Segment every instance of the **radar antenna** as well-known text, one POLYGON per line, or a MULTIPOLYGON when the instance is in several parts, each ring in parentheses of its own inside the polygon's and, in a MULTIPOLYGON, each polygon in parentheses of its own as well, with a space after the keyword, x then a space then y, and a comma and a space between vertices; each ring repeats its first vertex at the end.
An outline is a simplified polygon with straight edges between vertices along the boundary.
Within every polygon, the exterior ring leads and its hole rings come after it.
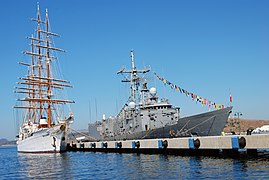
POLYGON ((139 70, 140 69, 136 69, 135 64, 134 54, 134 50, 132 50, 130 51, 131 57, 132 68, 131 70, 127 70, 124 68, 118 71, 117 74, 129 74, 129 76, 125 78, 122 82, 130 82, 130 101, 135 102, 136 105, 138 105, 138 103, 140 100, 139 92, 140 90, 140 85, 141 79, 143 79, 142 75, 138 75, 148 73, 151 69, 150 67, 139 70))

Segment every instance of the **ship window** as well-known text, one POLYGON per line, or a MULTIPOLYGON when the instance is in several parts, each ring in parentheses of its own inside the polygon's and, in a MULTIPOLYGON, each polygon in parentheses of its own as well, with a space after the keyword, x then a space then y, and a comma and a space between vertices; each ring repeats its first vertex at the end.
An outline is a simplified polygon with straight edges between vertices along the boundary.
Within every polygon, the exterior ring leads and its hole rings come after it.
POLYGON ((145 130, 149 129, 148 128, 148 125, 145 125, 145 130))

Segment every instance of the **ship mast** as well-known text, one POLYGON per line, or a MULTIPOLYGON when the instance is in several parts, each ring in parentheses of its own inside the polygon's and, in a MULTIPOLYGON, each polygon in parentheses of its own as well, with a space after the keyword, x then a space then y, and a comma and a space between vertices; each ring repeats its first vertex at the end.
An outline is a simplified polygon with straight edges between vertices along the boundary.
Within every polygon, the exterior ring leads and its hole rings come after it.
POLYGON ((18 100, 22 102, 23 105, 25 101, 27 106, 14 106, 17 108, 27 109, 28 117, 27 121, 40 124, 40 119, 42 119, 44 115, 47 116, 47 127, 51 126, 53 122, 53 113, 54 109, 57 117, 61 116, 55 111, 57 110, 56 106, 68 103, 74 103, 74 101, 59 99, 52 99, 53 92, 57 93, 65 88, 71 87, 70 82, 65 80, 59 79, 53 76, 52 71, 52 61, 57 59, 53 56, 53 52, 57 51, 64 52, 64 50, 51 46, 52 43, 51 38, 53 36, 59 36, 58 34, 50 32, 48 11, 46 8, 46 17, 45 22, 41 20, 39 6, 38 4, 37 13, 37 19, 31 19, 37 23, 37 33, 36 37, 32 36, 28 38, 31 40, 31 51, 24 51, 23 53, 31 56, 31 63, 29 64, 23 62, 19 63, 28 67, 28 75, 24 78, 19 78, 22 82, 19 82, 20 86, 16 88, 16 93, 26 94, 26 97, 18 100))
MULTIPOLYGON (((38 4, 38 10, 37 21, 38 25, 37 34, 38 34, 37 36, 38 40, 37 38, 38 47, 37 45, 38 51, 38 55, 41 55, 40 38, 41 40, 41 21, 42 23, 41 19, 39 6, 38 4)), ((37 56, 38 58, 38 66, 37 64, 38 70, 38 77, 41 77, 41 67, 42 69, 41 60, 41 56, 37 56)), ((39 82, 38 89, 38 94, 39 98, 42 98, 42 90, 41 85, 39 82)), ((40 118, 42 117, 42 104, 43 103, 39 102, 39 106, 40 110, 39 108, 40 113, 39 113, 41 117, 40 118)), ((40 78, 39 81, 40 83, 40 78)), ((33 18, 32 20, 34 20, 33 18)), ((32 56, 34 56, 33 54, 32 56)))
POLYGON ((136 89, 135 85, 137 85, 136 80, 135 82, 137 74, 136 71, 134 60, 134 52, 135 51, 131 50, 131 56, 132 70, 131 70, 132 72, 130 73, 131 77, 130 79, 131 87, 130 86, 131 90, 131 99, 134 103, 135 101, 135 89, 136 89))
POLYGON ((140 84, 141 76, 138 75, 140 74, 144 74, 150 71, 150 67, 146 69, 142 69, 140 70, 136 69, 135 64, 134 54, 134 50, 131 50, 130 53, 131 53, 131 57, 132 69, 130 70, 125 70, 124 68, 118 71, 117 74, 125 74, 123 73, 129 74, 129 77, 125 77, 125 79, 121 81, 124 82, 130 82, 130 101, 137 103, 135 104, 137 105, 140 99, 138 98, 140 98, 138 94, 139 92, 139 88, 140 84))
MULTIPOLYGON (((46 60, 47 76, 47 83, 48 81, 47 91, 48 99, 51 99, 51 95, 50 82, 50 66, 49 49, 49 34, 48 36, 49 29, 48 12, 47 8, 46 11, 46 33, 47 31, 46 36, 46 47, 47 45, 46 52, 46 60)), ((51 122, 51 103, 52 102, 48 101, 48 110, 47 108, 48 114, 48 124, 50 128, 51 122)))

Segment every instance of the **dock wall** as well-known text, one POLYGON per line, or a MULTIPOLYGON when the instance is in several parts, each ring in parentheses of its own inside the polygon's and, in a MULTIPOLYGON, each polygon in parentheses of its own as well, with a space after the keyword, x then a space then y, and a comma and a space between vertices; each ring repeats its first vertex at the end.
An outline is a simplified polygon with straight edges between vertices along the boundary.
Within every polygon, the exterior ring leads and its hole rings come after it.
POLYGON ((150 139, 138 140, 107 141, 91 142, 80 142, 72 143, 68 145, 68 150, 73 151, 82 151, 105 152, 132 153, 163 153, 168 154, 191 155, 217 155, 221 153, 229 155, 238 155, 239 152, 245 152, 249 155, 257 155, 257 149, 269 149, 269 134, 265 134, 263 135, 244 135, 222 136, 193 137, 179 138, 150 139))

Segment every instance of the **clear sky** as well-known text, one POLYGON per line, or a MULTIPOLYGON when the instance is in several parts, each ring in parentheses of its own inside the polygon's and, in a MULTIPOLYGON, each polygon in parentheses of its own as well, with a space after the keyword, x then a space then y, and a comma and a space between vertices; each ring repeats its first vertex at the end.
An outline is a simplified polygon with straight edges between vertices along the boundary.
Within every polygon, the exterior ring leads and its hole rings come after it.
MULTIPOLYGON (((69 90, 69 98, 77 102, 71 106, 75 117, 73 128, 78 129, 86 129, 88 123, 96 120, 95 100, 97 104, 97 115, 99 119, 104 115, 115 115, 128 98, 128 86, 120 82, 122 77, 115 73, 124 65, 127 69, 131 67, 130 48, 135 50, 136 67, 141 68, 148 65, 161 76, 185 89, 211 100, 225 105, 229 105, 229 94, 232 93, 233 99, 234 112, 241 111, 244 119, 269 119, 269 98, 268 94, 269 90, 269 0, 227 0, 223 1, 209 0, 202 1, 198 0, 185 1, 173 0, 138 0, 134 1, 128 0, 79 0, 39 0, 40 8, 44 18, 46 7, 49 11, 50 23, 53 31, 60 34, 61 38, 55 38, 56 46, 65 49, 66 53, 59 54, 62 72, 65 78, 71 81, 74 88, 69 90)), ((17 78, 26 74, 26 70, 19 66, 17 62, 21 61, 28 62, 28 57, 21 52, 29 49, 29 42, 26 37, 32 35, 35 25, 29 18, 36 17, 37 1, 33 0, 6 0, 1 2, 0 9, 1 24, 0 28, 1 76, 0 86, 1 116, 0 137, 14 140, 16 127, 13 107, 16 102, 16 97, 13 91, 16 84, 17 78)), ((181 107, 181 117, 208 111, 206 107, 201 106, 185 96, 166 87, 151 74, 151 85, 156 86, 159 96, 168 98, 173 105, 181 107)))

